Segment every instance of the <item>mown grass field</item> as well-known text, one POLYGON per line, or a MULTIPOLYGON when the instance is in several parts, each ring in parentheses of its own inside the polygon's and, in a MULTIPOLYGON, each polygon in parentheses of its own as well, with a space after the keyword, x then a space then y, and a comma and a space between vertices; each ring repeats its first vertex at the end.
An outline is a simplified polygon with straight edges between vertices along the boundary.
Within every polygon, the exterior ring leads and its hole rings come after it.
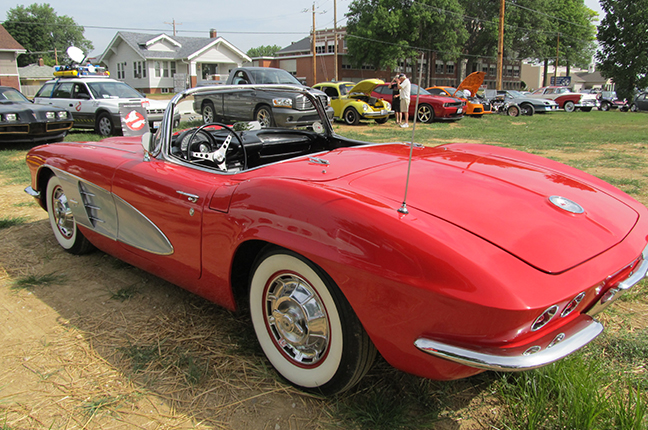
MULTIPOLYGON (((332 398, 308 398, 309 404, 320 412, 318 422, 303 425, 296 428, 354 429, 648 429, 648 287, 644 281, 601 317, 607 328, 605 333, 581 351, 553 365, 534 371, 517 374, 487 372, 468 379, 448 382, 430 381, 402 373, 379 360, 367 376, 354 390, 332 398)), ((384 125, 369 122, 353 127, 335 124, 335 132, 351 138, 375 142, 410 141, 415 131, 415 142, 432 145, 450 142, 465 142, 504 146, 548 157, 584 170, 616 185, 644 204, 648 201, 648 115, 628 113, 595 111, 568 114, 563 112, 514 118, 498 115, 481 118, 465 118, 455 123, 416 124, 415 130, 397 128, 392 121, 384 125)), ((162 391, 147 374, 147 369, 165 369, 169 367, 159 343, 155 344, 136 343, 112 348, 132 363, 129 377, 153 391, 162 391)), ((210 371, 200 344, 184 344, 182 348, 182 365, 176 364, 176 369, 186 369, 185 384, 197 393, 210 392, 210 371)), ((0 148, 0 172, 5 184, 26 184, 30 181, 24 161, 25 146, 0 148)), ((259 349, 249 346, 230 353, 254 361, 255 380, 272 380, 273 375, 259 349)), ((232 320, 224 324, 231 327, 231 337, 249 343, 247 321, 222 311, 217 318, 232 320)), ((46 277, 18 278, 14 284, 16 289, 38 289, 39 284, 62 280, 46 277)), ((187 318, 213 323, 213 317, 206 317, 211 305, 199 304, 187 318)), ((0 219, 0 230, 26 222, 17 205, 16 214, 0 219)), ((142 291, 137 286, 128 290, 118 290, 110 299, 126 303, 142 291)), ((73 132, 65 140, 98 140, 97 135, 73 132)), ((21 425, 11 426, 3 417, 0 401, 0 430, 22 429, 21 425)), ((170 336, 166 345, 172 351, 173 342, 170 336)), ((93 403, 98 414, 103 405, 93 403)))

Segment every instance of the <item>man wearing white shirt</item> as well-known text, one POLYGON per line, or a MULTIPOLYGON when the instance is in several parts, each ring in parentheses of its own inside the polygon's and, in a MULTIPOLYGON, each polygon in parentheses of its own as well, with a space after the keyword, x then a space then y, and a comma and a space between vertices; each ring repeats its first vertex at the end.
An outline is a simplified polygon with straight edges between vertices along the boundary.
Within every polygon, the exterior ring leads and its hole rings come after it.
POLYGON ((403 114, 404 119, 404 123, 401 124, 400 127, 405 128, 409 127, 408 122, 409 113, 409 109, 411 90, 411 83, 407 78, 405 74, 399 74, 399 83, 398 87, 400 91, 400 109, 403 114))

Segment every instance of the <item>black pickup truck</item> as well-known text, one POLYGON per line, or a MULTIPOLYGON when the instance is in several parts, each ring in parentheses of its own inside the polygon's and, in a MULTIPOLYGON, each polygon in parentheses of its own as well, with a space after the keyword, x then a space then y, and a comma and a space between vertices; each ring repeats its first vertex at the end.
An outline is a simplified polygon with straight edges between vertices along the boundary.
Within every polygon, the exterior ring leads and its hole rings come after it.
MULTIPOLYGON (((245 67, 232 70, 225 85, 237 85, 241 88, 226 92, 195 96, 193 105, 195 112, 201 114, 205 123, 217 122, 258 121, 262 127, 295 127, 306 126, 318 120, 319 116, 310 100, 304 96, 299 94, 268 91, 258 87, 246 88, 246 85, 271 84, 278 85, 290 85, 304 87, 293 75, 282 69, 259 67, 245 67)), ((331 119, 334 114, 328 97, 324 92, 317 90, 312 90, 322 102, 331 119)))

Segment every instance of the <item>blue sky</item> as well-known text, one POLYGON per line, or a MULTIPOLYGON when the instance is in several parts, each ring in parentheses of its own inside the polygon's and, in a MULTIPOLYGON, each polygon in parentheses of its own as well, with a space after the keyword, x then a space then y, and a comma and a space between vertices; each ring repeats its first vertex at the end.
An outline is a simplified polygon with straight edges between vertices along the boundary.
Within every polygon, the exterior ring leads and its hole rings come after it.
MULTIPOLYGON (((243 51, 262 45, 278 45, 284 47, 309 35, 312 25, 312 5, 316 8, 316 28, 332 28, 334 21, 334 0, 305 0, 239 0, 235 2, 192 0, 129 0, 112 0, 100 3, 95 0, 42 0, 33 3, 49 3, 59 15, 66 15, 74 19, 76 23, 85 27, 85 37, 92 41, 95 49, 87 55, 100 56, 118 31, 129 31, 173 34, 172 23, 175 19, 177 35, 191 37, 208 37, 210 28, 214 28, 223 37, 243 51)), ((337 24, 343 27, 346 23, 345 15, 351 0, 337 0, 337 24)), ((8 10, 17 6, 10 0, 4 0, 0 6, 0 21, 5 21, 8 10)), ((587 6, 602 14, 598 0, 584 0, 587 6)), ((27 1, 24 5, 33 4, 27 1)))

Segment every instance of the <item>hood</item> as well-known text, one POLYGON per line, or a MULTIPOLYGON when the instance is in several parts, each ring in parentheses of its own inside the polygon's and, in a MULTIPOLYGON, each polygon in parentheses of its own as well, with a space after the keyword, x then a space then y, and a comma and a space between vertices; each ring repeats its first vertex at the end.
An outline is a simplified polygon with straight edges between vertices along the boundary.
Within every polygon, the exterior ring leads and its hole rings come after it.
POLYGON ((485 75, 485 72, 473 72, 464 79, 458 87, 457 90, 460 91, 466 90, 470 91, 472 97, 475 97, 480 87, 483 83, 485 75))
POLYGON ((383 80, 377 79, 367 79, 362 81, 361 81, 354 86, 350 91, 348 95, 351 96, 354 94, 361 93, 361 94, 370 95, 375 88, 379 85, 385 84, 383 80))
MULTIPOLYGON (((408 208, 442 219, 476 235, 544 272, 551 273, 563 272, 607 250, 621 241, 638 221, 638 213, 615 196, 596 187, 596 179, 570 168, 548 160, 515 151, 480 145, 447 145, 418 151, 412 164, 407 201, 408 208), (576 203, 583 209, 583 213, 574 213, 563 209, 566 199, 576 203)), ((402 203, 404 187, 394 186, 405 181, 407 170, 407 156, 401 150, 390 162, 352 175, 349 180, 350 191, 356 194, 391 200, 395 209, 402 203)), ((387 161, 384 152, 381 159, 387 161)))

